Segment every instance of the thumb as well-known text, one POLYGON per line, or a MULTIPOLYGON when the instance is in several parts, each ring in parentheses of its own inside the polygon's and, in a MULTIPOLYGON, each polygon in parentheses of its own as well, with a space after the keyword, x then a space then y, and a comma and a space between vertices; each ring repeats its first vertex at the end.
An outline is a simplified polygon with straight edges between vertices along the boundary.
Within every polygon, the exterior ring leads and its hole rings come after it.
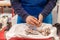
POLYGON ((42 22, 43 18, 43 17, 40 13, 39 18, 39 22, 42 22))

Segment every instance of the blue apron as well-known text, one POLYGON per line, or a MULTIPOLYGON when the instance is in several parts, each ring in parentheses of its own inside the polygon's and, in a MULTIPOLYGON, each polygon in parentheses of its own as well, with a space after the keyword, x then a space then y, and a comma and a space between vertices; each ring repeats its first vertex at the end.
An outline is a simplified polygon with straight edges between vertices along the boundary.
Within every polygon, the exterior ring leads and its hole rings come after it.
MULTIPOLYGON (((25 10, 31 15, 37 17, 38 17, 38 16, 43 10, 47 3, 47 0, 21 0, 22 6, 24 9, 25 10)), ((52 13, 50 13, 43 21, 44 23, 48 23, 52 24, 52 13)), ((23 19, 19 16, 18 15, 17 22, 18 23, 24 23, 23 19)))

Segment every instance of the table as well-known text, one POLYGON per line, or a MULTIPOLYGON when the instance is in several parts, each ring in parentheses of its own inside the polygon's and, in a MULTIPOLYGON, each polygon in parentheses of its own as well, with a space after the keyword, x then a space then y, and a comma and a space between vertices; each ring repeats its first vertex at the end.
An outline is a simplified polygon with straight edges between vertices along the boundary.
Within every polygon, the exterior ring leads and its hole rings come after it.
MULTIPOLYGON (((27 38, 23 38, 15 37, 10 39, 11 40, 54 40, 52 38, 42 39, 37 39, 27 38)), ((0 32, 0 40, 6 40, 5 35, 5 31, 6 27, 4 27, 0 32)))

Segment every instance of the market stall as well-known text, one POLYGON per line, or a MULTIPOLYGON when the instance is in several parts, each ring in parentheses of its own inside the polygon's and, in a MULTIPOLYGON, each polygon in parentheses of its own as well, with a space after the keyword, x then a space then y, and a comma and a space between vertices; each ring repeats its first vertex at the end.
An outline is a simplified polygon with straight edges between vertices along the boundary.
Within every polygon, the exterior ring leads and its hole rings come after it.
MULTIPOLYGON (((29 27, 27 28, 27 24, 24 23, 23 24, 17 24, 16 20, 17 21, 17 17, 18 15, 16 15, 14 16, 14 10, 13 9, 11 9, 12 10, 12 14, 11 15, 9 14, 9 15, 0 14, 5 16, 0 16, 0 19, 2 17, 2 18, 8 18, 4 22, 2 22, 2 19, 1 20, 0 22, 4 23, 4 25, 3 28, 0 30, 0 40, 59 40, 59 38, 57 34, 57 29, 50 24, 45 24, 43 23, 44 26, 41 27, 41 29, 43 29, 46 30, 46 31, 43 31, 41 30, 37 32, 37 31, 34 31, 35 32, 27 31, 29 27), (9 27, 9 25, 11 26, 10 28, 11 28, 8 32, 7 27, 9 27), (9 24, 10 22, 12 23, 12 26, 9 24), (6 23, 8 23, 9 25, 7 26, 7 24, 6 23), (11 16, 11 17, 7 17, 7 16, 11 16), (45 29, 45 27, 47 28, 47 30, 45 29), (45 26, 45 25, 48 25, 48 26, 45 26), (12 16, 14 16, 13 18, 12 16), (40 31, 42 31, 41 33, 40 31), (25 31, 26 33, 24 33, 25 31), (45 32, 46 32, 46 35, 45 32), (27 30, 26 29, 27 28, 27 30), (48 31, 48 30, 50 30, 48 31), (47 34, 47 33, 49 33, 47 34), (5 23, 4 22, 5 22, 5 23), (9 23, 8 23, 9 22, 9 23), (43 27, 43 28, 42 28, 43 27), (47 27, 48 27, 48 28, 47 27), (47 31, 47 32, 46 31, 47 31), (38 35, 37 35, 38 34, 38 35), (49 34, 49 35, 48 35, 49 34)), ((11 5, 10 2, 7 2, 7 1, 0 1, 0 6, 3 14, 4 13, 3 9, 4 10, 4 7, 9 7, 10 6, 11 7, 11 5)))

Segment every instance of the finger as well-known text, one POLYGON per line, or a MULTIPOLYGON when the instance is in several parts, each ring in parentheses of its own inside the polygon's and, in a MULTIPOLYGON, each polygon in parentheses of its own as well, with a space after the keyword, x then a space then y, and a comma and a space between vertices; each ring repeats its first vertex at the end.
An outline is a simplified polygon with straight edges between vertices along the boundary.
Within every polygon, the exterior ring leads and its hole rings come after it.
POLYGON ((35 20, 38 21, 38 19, 34 17, 31 17, 35 20))
POLYGON ((38 20, 40 25, 41 22, 42 24, 42 20, 38 20))
POLYGON ((43 19, 39 18, 39 22, 42 22, 42 20, 43 19))
POLYGON ((39 25, 38 21, 34 20, 36 19, 31 19, 31 20, 35 25, 39 25))
POLYGON ((30 20, 36 24, 38 24, 38 21, 34 20, 36 19, 32 19, 30 20))
POLYGON ((42 25, 42 21, 39 25, 36 26, 39 27, 42 25))
POLYGON ((40 21, 36 19, 38 18, 34 18, 38 23, 36 26, 38 27, 42 24, 39 24, 42 23, 42 20, 39 22, 40 21))
POLYGON ((39 25, 41 23, 43 19, 40 17, 39 18, 38 22, 39 20, 39 25))
POLYGON ((35 26, 34 22, 30 21, 29 23, 34 26, 35 26))
POLYGON ((30 24, 30 20, 29 20, 25 22, 28 24, 30 24))
POLYGON ((42 24, 42 21, 39 26, 39 28, 42 24))
POLYGON ((43 17, 40 13, 39 17, 39 21, 40 23, 43 19, 43 17))
POLYGON ((42 25, 42 21, 38 20, 39 22, 38 28, 39 27, 42 25))
POLYGON ((35 25, 30 19, 27 23, 31 25, 35 25))
POLYGON ((29 20, 28 19, 27 23, 35 26, 37 25, 34 21, 33 19, 32 21, 33 18, 29 20))

